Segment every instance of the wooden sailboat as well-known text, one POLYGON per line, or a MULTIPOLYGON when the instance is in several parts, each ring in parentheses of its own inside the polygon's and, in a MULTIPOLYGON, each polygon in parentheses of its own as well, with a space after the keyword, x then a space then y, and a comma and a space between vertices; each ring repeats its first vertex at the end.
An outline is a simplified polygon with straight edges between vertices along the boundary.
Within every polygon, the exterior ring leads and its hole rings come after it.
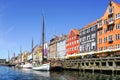
MULTIPOLYGON (((32 69, 33 65, 32 63, 28 62, 26 63, 21 67, 26 68, 32 69)), ((33 52, 33 38, 32 40, 32 52, 33 52)), ((31 52, 32 59, 33 61, 33 53, 32 54, 31 52)))
POLYGON ((44 56, 44 16, 42 16, 42 60, 40 65, 38 66, 33 66, 33 68, 31 69, 39 71, 45 70, 43 71, 49 71, 50 69, 50 63, 44 63, 44 59, 45 61, 44 56))

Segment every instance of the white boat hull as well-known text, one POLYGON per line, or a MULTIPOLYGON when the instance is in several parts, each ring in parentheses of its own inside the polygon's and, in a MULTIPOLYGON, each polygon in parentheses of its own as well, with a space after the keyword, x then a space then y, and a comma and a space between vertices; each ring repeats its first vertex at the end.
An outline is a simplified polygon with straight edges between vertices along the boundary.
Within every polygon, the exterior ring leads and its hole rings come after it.
POLYGON ((29 68, 32 69, 33 65, 30 63, 26 63, 28 64, 25 64, 21 67, 25 68, 29 68))
POLYGON ((45 63, 47 64, 42 64, 39 66, 32 67, 33 70, 42 71, 49 71, 50 69, 50 63, 45 63))

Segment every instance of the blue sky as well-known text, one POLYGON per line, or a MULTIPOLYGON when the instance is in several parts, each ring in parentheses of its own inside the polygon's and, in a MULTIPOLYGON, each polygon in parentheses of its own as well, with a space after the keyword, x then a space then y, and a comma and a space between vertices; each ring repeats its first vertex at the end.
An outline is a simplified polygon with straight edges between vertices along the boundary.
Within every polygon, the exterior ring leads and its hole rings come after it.
MULTIPOLYGON (((108 5, 109 1, 110 0, 0 0, 0 58, 8 58, 8 51, 10 52, 10 56, 12 57, 14 53, 19 54, 20 50, 20 46, 22 47, 22 51, 29 50, 27 51, 31 51, 31 45, 32 37, 34 40, 34 45, 40 44, 41 40, 41 36, 42 18, 42 13, 44 14, 45 20, 45 40, 48 41, 52 38, 53 38, 54 34, 58 35, 59 36, 61 34, 68 34, 69 32, 72 28, 79 29, 83 27, 89 23, 94 21, 99 18, 102 17, 108 5)), ((119 0, 115 0, 116 2, 120 2, 119 0)))

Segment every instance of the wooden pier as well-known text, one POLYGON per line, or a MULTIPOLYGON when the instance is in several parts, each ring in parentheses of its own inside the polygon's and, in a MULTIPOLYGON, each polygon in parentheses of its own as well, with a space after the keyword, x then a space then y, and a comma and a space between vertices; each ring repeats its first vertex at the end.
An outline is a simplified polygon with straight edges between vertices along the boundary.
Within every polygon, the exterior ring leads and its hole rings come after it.
POLYGON ((107 71, 112 73, 113 74, 119 72, 120 72, 120 57, 108 57, 106 58, 95 58, 81 59, 77 59, 73 60, 71 59, 72 60, 67 60, 61 61, 61 66, 65 69, 74 69, 82 71, 93 71, 91 72, 99 71, 100 72, 105 71, 103 72, 107 71))

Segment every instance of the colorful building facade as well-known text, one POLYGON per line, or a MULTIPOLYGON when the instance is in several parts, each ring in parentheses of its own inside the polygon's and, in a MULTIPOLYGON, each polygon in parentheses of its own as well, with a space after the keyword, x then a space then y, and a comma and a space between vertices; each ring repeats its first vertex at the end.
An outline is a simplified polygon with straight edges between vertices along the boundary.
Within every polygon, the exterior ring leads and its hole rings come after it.
POLYGON ((79 31, 75 29, 72 29, 68 35, 67 34, 66 43, 66 55, 78 54, 79 52, 79 31))
POLYGON ((58 58, 64 58, 65 57, 66 49, 66 35, 61 35, 58 40, 57 43, 57 54, 58 58))
POLYGON ((51 39, 49 45, 48 44, 49 48, 48 59, 52 59, 57 58, 57 43, 58 37, 57 36, 53 36, 55 37, 51 39))
POLYGON ((85 28, 80 29, 80 40, 79 38, 80 44, 80 53, 91 52, 92 51, 96 51, 97 47, 97 22, 95 22, 97 21, 93 22, 84 27, 85 28))
POLYGON ((98 21, 97 20, 98 24, 97 30, 98 28, 97 37, 98 35, 97 42, 98 44, 96 45, 98 46, 97 49, 98 51, 109 50, 114 50, 118 48, 120 48, 120 4, 119 4, 115 2, 111 1, 108 6, 103 16, 104 17, 101 17, 98 21))

